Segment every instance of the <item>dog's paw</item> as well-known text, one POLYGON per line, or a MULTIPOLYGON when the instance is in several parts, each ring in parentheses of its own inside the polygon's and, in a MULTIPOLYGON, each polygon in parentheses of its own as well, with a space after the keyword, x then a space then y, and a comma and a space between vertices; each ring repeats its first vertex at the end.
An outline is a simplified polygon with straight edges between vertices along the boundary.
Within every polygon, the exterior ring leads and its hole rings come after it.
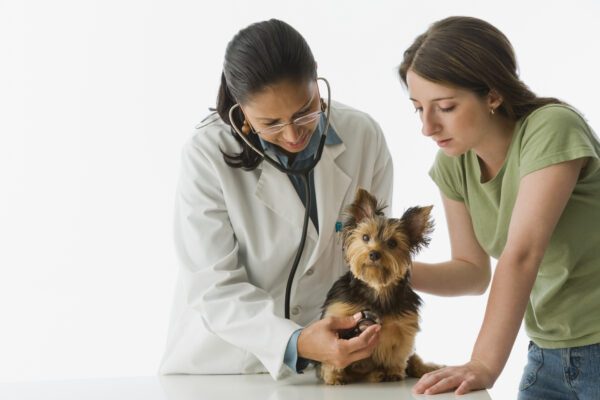
POLYGON ((420 378, 427 373, 432 372, 444 367, 444 366, 437 365, 432 363, 427 363, 423 362, 421 358, 417 354, 413 354, 409 359, 406 371, 409 376, 417 378, 420 378))
POLYGON ((328 364, 321 364, 318 374, 325 384, 330 385, 343 385, 349 383, 347 374, 344 371, 344 369, 341 369, 328 364))
POLYGON ((324 383, 328 385, 333 385, 337 386, 341 385, 345 385, 347 382, 339 377, 333 377, 333 378, 326 380, 324 380, 324 383))
POLYGON ((399 369, 395 370, 390 370, 386 371, 384 380, 389 382, 400 381, 405 379, 406 377, 406 373, 404 369, 399 369))
POLYGON ((382 382, 386 380, 386 373, 382 370, 377 369, 372 371, 365 375, 364 381, 369 382, 376 383, 378 382, 382 382))

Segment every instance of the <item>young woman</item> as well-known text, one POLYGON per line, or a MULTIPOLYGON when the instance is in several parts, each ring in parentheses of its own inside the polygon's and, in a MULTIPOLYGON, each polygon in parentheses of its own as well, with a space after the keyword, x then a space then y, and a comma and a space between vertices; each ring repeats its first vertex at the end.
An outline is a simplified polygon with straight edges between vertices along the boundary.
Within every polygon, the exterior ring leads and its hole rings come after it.
POLYGON ((336 230, 345 206, 351 203, 359 185, 390 204, 392 189, 392 161, 380 128, 367 114, 332 101, 328 108, 321 97, 328 97, 325 86, 319 88, 315 61, 308 45, 298 32, 282 21, 270 20, 251 25, 237 33, 227 46, 216 113, 196 130, 184 148, 182 171, 177 194, 175 229, 180 268, 167 347, 160 369, 160 373, 229 374, 269 372, 276 380, 290 370, 299 371, 311 360, 324 361, 341 367, 371 354, 377 341, 379 325, 350 340, 337 339, 337 330, 352 327, 357 321, 351 317, 319 320, 320 308, 332 283, 346 271, 336 230), (307 236, 290 293, 290 320, 284 317, 286 283, 301 240, 307 190, 311 193, 307 236), (326 140, 319 160, 304 187, 298 175, 282 173, 278 168, 302 169, 311 164, 323 135, 326 140), (274 159, 275 165, 265 161, 260 151, 274 159))
POLYGON ((600 266, 600 143, 583 117, 573 108, 556 99, 536 97, 518 77, 515 57, 509 41, 499 30, 482 20, 465 17, 451 17, 435 23, 406 50, 399 70, 400 76, 421 119, 423 135, 435 141, 440 150, 430 173, 441 192, 448 223, 452 254, 452 260, 438 265, 415 264, 412 281, 414 288, 432 293, 447 295, 485 292, 490 280, 490 256, 498 259, 483 323, 469 362, 462 366, 444 368, 423 377, 413 389, 415 393, 431 394, 456 389, 457 394, 492 386, 504 367, 524 315, 526 330, 531 339, 526 366, 520 386, 519 399, 600 399, 600 266))

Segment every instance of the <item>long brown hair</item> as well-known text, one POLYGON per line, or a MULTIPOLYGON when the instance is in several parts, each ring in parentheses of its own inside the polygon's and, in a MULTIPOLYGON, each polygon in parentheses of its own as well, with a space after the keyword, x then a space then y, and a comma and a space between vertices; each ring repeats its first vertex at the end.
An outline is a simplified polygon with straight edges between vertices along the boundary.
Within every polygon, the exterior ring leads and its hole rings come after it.
POLYGON ((486 21, 471 17, 453 16, 436 22, 424 33, 417 37, 413 43, 404 53, 403 60, 399 68, 399 74, 404 86, 407 86, 406 76, 409 69, 424 78, 433 82, 462 88, 470 90, 483 97, 493 90, 502 96, 503 102, 497 109, 502 115, 512 120, 520 119, 539 107, 549 104, 564 104, 556 98, 538 97, 518 77, 516 58, 511 44, 504 34, 486 21))

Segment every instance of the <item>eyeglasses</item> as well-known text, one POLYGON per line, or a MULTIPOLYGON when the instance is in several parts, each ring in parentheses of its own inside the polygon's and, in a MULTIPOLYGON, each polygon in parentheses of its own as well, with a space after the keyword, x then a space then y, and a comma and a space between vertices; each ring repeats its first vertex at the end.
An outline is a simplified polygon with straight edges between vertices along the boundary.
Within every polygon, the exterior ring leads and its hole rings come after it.
POLYGON ((283 131, 284 127, 288 125, 304 126, 309 124, 320 118, 323 111, 320 110, 315 112, 302 116, 293 120, 292 122, 272 125, 260 130, 254 132, 257 134, 262 134, 266 136, 270 136, 275 135, 283 131))

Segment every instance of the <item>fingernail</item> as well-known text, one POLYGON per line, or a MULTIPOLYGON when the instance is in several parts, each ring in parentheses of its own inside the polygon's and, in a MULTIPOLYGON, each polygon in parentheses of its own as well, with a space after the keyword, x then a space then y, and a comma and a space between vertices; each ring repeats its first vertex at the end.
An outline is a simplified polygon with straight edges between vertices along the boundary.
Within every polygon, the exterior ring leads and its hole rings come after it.
POLYGON ((377 326, 375 329, 375 333, 379 333, 381 329, 381 326, 377 326))
POLYGON ((362 312, 359 312, 353 315, 353 317, 354 319, 359 320, 362 318, 362 312))

